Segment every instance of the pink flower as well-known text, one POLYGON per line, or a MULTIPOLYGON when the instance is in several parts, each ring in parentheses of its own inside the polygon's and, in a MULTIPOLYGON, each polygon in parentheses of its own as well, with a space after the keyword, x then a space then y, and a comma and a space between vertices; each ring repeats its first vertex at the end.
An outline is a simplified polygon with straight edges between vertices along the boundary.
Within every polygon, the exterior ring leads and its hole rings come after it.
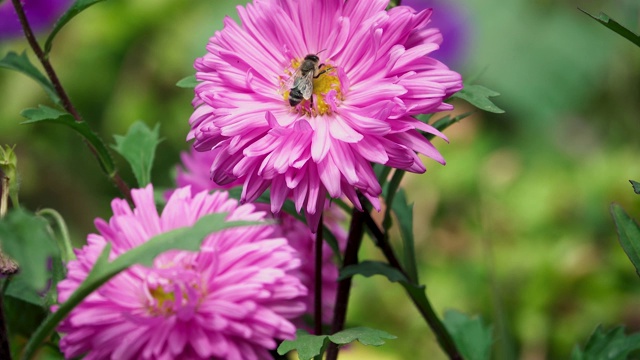
POLYGON ((421 153, 441 163, 445 161, 435 148, 419 131, 445 136, 431 126, 416 119, 414 115, 452 109, 451 105, 443 103, 443 99, 462 88, 461 76, 428 55, 438 49, 441 38, 437 29, 428 28, 431 10, 417 11, 403 5, 385 12, 388 0, 259 0, 239 8, 240 26, 227 17, 224 28, 211 38, 205 55, 194 62, 200 84, 196 87, 194 103, 196 109, 190 119, 191 129, 187 139, 195 139, 194 147, 199 151, 210 151, 215 155, 212 164, 212 180, 221 186, 239 180, 244 184, 242 201, 251 202, 270 187, 271 211, 278 212, 287 197, 292 197, 298 211, 304 210, 311 227, 315 230, 328 193, 333 198, 345 196, 360 210, 361 206, 356 191, 360 192, 379 210, 380 187, 371 165, 376 163, 417 173, 427 171, 416 153, 421 153), (321 68, 305 73, 314 75, 311 97, 294 106, 290 105, 292 79, 308 54, 317 54, 321 68))
MULTIPOLYGON (((307 314, 313 316, 315 287, 315 241, 316 237, 303 222, 284 212, 273 216, 277 222, 275 236, 286 238, 290 246, 296 250, 303 261, 299 269, 291 273, 301 280, 302 284, 310 291, 304 300, 307 307, 307 314)), ((199 152, 193 151, 181 153, 183 168, 179 166, 176 181, 178 187, 190 186, 196 191, 215 190, 219 187, 210 180, 210 166, 216 155, 212 152, 199 152)), ((330 323, 333 316, 337 288, 338 268, 334 261, 334 255, 332 249, 325 243, 323 247, 322 276, 322 285, 323 323, 330 323)), ((344 220, 344 213, 336 206, 327 206, 324 215, 324 223, 334 235, 342 250, 346 246, 347 234, 341 226, 340 221, 344 220)), ((263 203, 255 203, 256 208, 266 211, 269 211, 268 205, 263 203)), ((295 323, 301 324, 302 320, 295 323)))
MULTIPOLYGON (((73 358, 85 354, 87 359, 270 359, 268 350, 276 347, 276 339, 294 337, 295 327, 289 320, 297 317, 306 310, 301 300, 308 292, 297 278, 290 274, 301 265, 297 255, 284 239, 273 236, 274 227, 266 225, 231 229, 208 236, 203 242, 199 252, 170 251, 156 257, 153 268, 134 266, 119 274, 88 297, 63 321, 58 330, 64 334, 59 344, 66 357, 73 358)), ((262 220, 264 212, 255 212, 252 205, 239 206, 223 192, 211 194, 201 192, 192 197, 189 187, 175 190, 160 216, 155 208, 152 186, 132 191, 135 207, 132 211, 124 200, 117 199, 112 202, 114 216, 107 222, 97 218, 96 226, 100 234, 89 234, 86 246, 77 252, 77 260, 68 263, 68 277, 58 284, 59 302, 64 302, 86 277, 107 241, 113 245, 112 258, 146 241, 152 237, 175 228, 191 225, 204 215, 217 212, 229 212, 228 220, 262 220)))

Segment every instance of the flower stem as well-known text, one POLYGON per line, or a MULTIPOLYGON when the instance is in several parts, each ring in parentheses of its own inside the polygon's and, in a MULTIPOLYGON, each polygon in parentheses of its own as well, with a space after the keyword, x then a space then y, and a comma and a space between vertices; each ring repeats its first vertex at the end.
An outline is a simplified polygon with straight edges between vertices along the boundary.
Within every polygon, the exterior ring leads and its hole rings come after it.
MULTIPOLYGON (((343 268, 350 265, 354 265, 358 263, 358 251, 362 242, 364 230, 364 225, 365 213, 353 208, 350 227, 343 263, 343 268)), ((351 281, 351 277, 340 281, 338 285, 333 321, 331 331, 332 334, 341 331, 344 327, 346 316, 348 301, 350 295, 351 281)), ((326 360, 336 360, 338 355, 338 348, 336 344, 330 342, 327 352, 326 360)))
MULTIPOLYGON (((442 348, 451 360, 463 360, 453 339, 442 322, 438 317, 425 294, 424 297, 419 298, 416 292, 406 290, 417 309, 435 334, 438 342, 442 348)), ((371 217, 370 213, 364 212, 366 226, 371 230, 371 234, 375 237, 376 243, 391 266, 395 268, 403 274, 410 282, 409 277, 396 257, 389 243, 387 238, 371 217)), ((420 284, 406 284, 405 289, 408 287, 419 288, 420 284)))
MULTIPOLYGON (((62 103, 64 109, 73 116, 74 120, 78 123, 84 122, 70 100, 50 62, 47 55, 45 55, 36 38, 29 24, 20 0, 12 0, 13 5, 17 14, 27 40, 30 46, 38 58, 62 103)), ((130 190, 129 187, 120 176, 115 169, 112 171, 107 171, 107 176, 127 199, 131 202, 130 190)), ((104 169, 109 169, 110 165, 105 167, 94 144, 83 138, 83 140, 95 157, 100 162, 104 169)))
POLYGON ((316 232, 315 249, 315 281, 314 304, 314 329, 315 335, 322 335, 322 281, 323 239, 323 218, 321 215, 319 223, 319 226, 316 232))
MULTIPOLYGON (((11 356, 7 328, 5 323, 3 299, 4 288, 0 295, 0 359, 6 359, 11 360, 11 356)), ((0 169, 0 220, 5 216, 7 209, 7 205, 9 193, 9 180, 0 169)), ((9 263, 10 259, 9 258, 3 259, 6 257, 0 250, 0 264, 9 263)), ((5 274, 5 269, 1 269, 0 273, 5 274)), ((18 270, 15 267, 14 272, 18 270)), ((4 283, 5 285, 7 280, 6 278, 4 283)))

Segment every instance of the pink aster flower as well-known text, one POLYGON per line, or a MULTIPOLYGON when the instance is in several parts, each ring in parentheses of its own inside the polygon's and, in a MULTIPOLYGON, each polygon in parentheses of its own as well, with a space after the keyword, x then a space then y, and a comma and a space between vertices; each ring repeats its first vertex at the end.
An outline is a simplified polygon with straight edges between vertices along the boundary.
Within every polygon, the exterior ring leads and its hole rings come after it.
POLYGON ((356 192, 360 192, 379 210, 380 186, 373 171, 372 162, 416 173, 425 172, 426 168, 416 153, 420 153, 444 164, 442 156, 419 131, 446 137, 431 126, 416 119, 415 115, 453 109, 442 100, 462 88, 461 76, 429 55, 438 48, 441 38, 437 29, 428 27, 432 10, 417 11, 403 5, 385 12, 389 0, 256 0, 245 7, 238 7, 240 26, 227 17, 224 28, 211 38, 205 55, 195 61, 196 76, 200 83, 195 90, 195 110, 190 120, 191 129, 187 139, 194 139, 197 151, 213 151, 212 180, 221 186, 239 180, 244 183, 242 201, 251 202, 270 187, 272 212, 278 212, 286 198, 292 197, 298 211, 304 210, 312 229, 316 227, 328 195, 334 198, 346 196, 358 209, 362 208, 356 192), (310 88, 306 82, 293 81, 308 54, 317 54, 319 67, 304 73, 312 75, 312 91, 298 104, 289 101, 293 92, 299 98, 310 88))
MULTIPOLYGON (((310 290, 304 301, 307 306, 307 314, 312 316, 314 307, 315 263, 315 241, 316 237, 303 222, 284 212, 272 215, 277 222, 275 236, 286 238, 291 246, 298 252, 303 260, 300 268, 292 273, 301 280, 302 284, 310 290)), ((178 167, 178 173, 176 181, 178 187, 190 186, 195 191, 216 190, 220 187, 210 180, 210 167, 215 157, 214 152, 199 152, 193 151, 181 153, 182 167, 178 167)), ((335 262, 332 249, 325 243, 323 247, 322 286, 323 322, 328 323, 332 320, 337 289, 338 268, 335 262)), ((345 218, 344 214, 338 207, 328 205, 324 213, 324 223, 334 235, 341 249, 346 246, 347 234, 340 224, 345 218)), ((256 208, 269 212, 268 204, 261 203, 255 203, 256 208)))
MULTIPOLYGON (((276 339, 294 337, 295 327, 289 320, 297 317, 306 310, 301 300, 308 291, 292 273, 301 265, 296 253, 283 238, 274 237, 274 227, 266 225, 231 229, 207 236, 198 252, 170 251, 157 257, 152 268, 134 266, 116 276, 85 299, 61 324, 58 330, 63 333, 60 346, 66 357, 73 358, 85 354, 87 359, 270 359, 268 350, 276 347, 276 339)), ((169 199, 162 213, 158 214, 154 203, 152 186, 131 192, 136 208, 131 210, 125 200, 117 199, 112 202, 114 216, 107 222, 98 218, 95 223, 99 233, 88 235, 87 245, 77 252, 77 259, 68 263, 68 277, 58 284, 59 301, 64 302, 85 278, 107 242, 113 245, 111 258, 145 242, 152 237, 175 228, 192 225, 203 215, 218 212, 229 212, 228 220, 262 220, 264 212, 255 212, 252 205, 239 206, 223 192, 211 194, 201 192, 192 197, 189 186, 176 190, 169 199)))

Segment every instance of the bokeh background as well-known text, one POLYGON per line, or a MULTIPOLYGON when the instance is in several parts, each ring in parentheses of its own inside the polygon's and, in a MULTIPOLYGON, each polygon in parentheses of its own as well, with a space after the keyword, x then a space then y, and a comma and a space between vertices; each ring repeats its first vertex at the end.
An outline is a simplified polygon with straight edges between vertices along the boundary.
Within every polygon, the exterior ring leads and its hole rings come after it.
MULTIPOLYGON (((451 142, 435 141, 448 163, 443 167, 429 160, 427 174, 406 176, 405 187, 414 206, 416 241, 421 263, 420 276, 438 313, 452 308, 480 316, 494 327, 494 359, 566 359, 576 343, 582 345, 597 325, 627 324, 628 331, 640 331, 640 280, 618 243, 608 207, 618 201, 633 216, 640 219, 640 204, 627 180, 640 178, 640 49, 582 14, 577 5, 593 13, 603 11, 633 30, 639 31, 640 4, 637 0, 583 1, 519 0, 452 0, 438 15, 438 2, 423 0, 437 9, 434 15, 458 19, 462 49, 449 61, 464 77, 503 94, 493 100, 507 112, 500 115, 479 112, 446 130, 451 142)), ((112 0, 97 4, 73 20, 59 34, 52 53, 52 62, 77 108, 96 131, 112 144, 112 134, 124 134, 130 124, 139 119, 150 125, 159 123, 164 142, 159 146, 153 176, 157 186, 170 187, 180 152, 189 148, 185 141, 193 91, 176 87, 176 81, 193 73, 192 61, 203 54, 208 37, 221 28, 224 15, 235 17, 235 6, 246 1, 214 0, 112 0)), ((65 128, 48 125, 21 125, 20 110, 51 102, 32 80, 18 73, 0 69, 0 144, 17 145, 21 178, 21 203, 31 209, 54 207, 68 220, 74 240, 80 245, 92 230, 94 217, 109 218, 109 201, 118 195, 78 136, 65 128)), ((349 324, 380 328, 399 336, 379 349, 355 345, 341 354, 343 359, 445 359, 432 334, 398 284, 390 284, 383 278, 357 278, 350 306, 349 324)), ((26 43, 17 38, 0 41, 0 54, 27 49, 26 43)), ((115 156, 125 180, 136 182, 123 160, 115 156)), ((363 256, 380 257, 371 242, 365 242, 363 256)), ((456 114, 472 109, 462 101, 456 103, 456 114)))

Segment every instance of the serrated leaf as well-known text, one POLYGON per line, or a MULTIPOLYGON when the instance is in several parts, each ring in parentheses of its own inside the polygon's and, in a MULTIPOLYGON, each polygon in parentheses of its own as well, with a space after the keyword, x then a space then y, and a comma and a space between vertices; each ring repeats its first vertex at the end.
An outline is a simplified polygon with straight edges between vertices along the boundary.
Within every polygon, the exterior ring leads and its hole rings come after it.
POLYGON ((571 360, 625 360, 630 352, 640 349, 640 334, 636 333, 628 336, 624 333, 625 328, 620 326, 608 331, 603 330, 601 326, 598 326, 587 342, 583 351, 577 345, 572 352, 571 360))
POLYGON ((47 228, 47 222, 43 219, 23 210, 17 209, 8 213, 7 216, 0 221, 0 241, 2 250, 14 260, 18 263, 20 269, 18 274, 13 276, 23 278, 25 284, 30 288, 36 291, 41 291, 45 288, 48 277, 47 261, 49 258, 58 254, 58 250, 47 228))
POLYGON ((159 123, 152 129, 142 122, 136 121, 129 129, 125 136, 114 135, 116 142, 112 147, 128 161, 137 180, 139 187, 143 187, 147 185, 151 182, 151 171, 157 146, 162 141, 159 137, 159 123))
POLYGON ((445 326, 452 337, 464 359, 469 360, 489 360, 491 357, 492 335, 492 329, 490 325, 485 325, 480 317, 469 317, 462 313, 453 310, 449 310, 445 312, 443 321, 445 326))
POLYGON ((633 180, 629 180, 633 187, 634 191, 636 194, 640 194, 640 183, 633 180))
POLYGON ((398 270, 385 263, 378 261, 373 261, 367 260, 354 265, 350 265, 341 269, 338 281, 340 281, 358 274, 366 277, 370 277, 376 275, 381 275, 386 277, 391 282, 408 282, 408 279, 398 270))
POLYGON ((293 350, 298 351, 298 358, 301 360, 309 360, 324 353, 328 344, 328 335, 311 335, 303 330, 297 330, 295 340, 285 340, 278 346, 277 350, 278 354, 283 355, 293 350))
POLYGON ((111 244, 107 243, 95 263, 87 277, 61 306, 43 322, 36 332, 29 340, 22 355, 22 359, 30 359, 41 343, 69 313, 74 307, 95 290, 125 269, 135 264, 140 264, 144 266, 152 266, 153 261, 157 255, 172 249, 191 251, 198 251, 201 243, 207 235, 226 229, 241 226, 262 225, 266 222, 242 221, 226 221, 227 214, 223 213, 204 215, 193 225, 172 230, 153 237, 143 244, 122 254, 111 262, 107 261, 111 252, 111 244))
POLYGON ((198 81, 196 79, 195 75, 191 75, 179 80, 175 85, 181 88, 194 88, 198 85, 198 81))
POLYGON ((0 67, 2 67, 20 72, 30 77, 43 87, 44 90, 54 103, 59 104, 61 103, 60 99, 53 85, 30 61, 27 56, 25 50, 19 55, 14 52, 9 52, 0 62, 0 67))
POLYGON ((42 121, 51 120, 67 121, 72 122, 74 121, 72 115, 66 112, 58 110, 54 108, 49 107, 45 105, 38 105, 38 108, 31 108, 23 110, 21 113, 22 116, 28 119, 28 120, 22 122, 22 124, 30 124, 42 121))
POLYGON ((47 56, 51 50, 54 38, 61 29, 74 17, 89 7, 95 4, 105 0, 76 0, 72 6, 60 17, 54 25, 54 27, 51 32, 47 38, 45 43, 44 50, 45 56, 47 56))
POLYGON ((339 332, 329 336, 329 340, 335 344, 342 345, 350 343, 357 340, 364 345, 368 345, 379 346, 384 344, 387 339, 396 339, 397 337, 384 331, 365 327, 357 327, 355 328, 350 328, 339 332))
POLYGON ((415 250, 415 246, 413 230, 413 204, 409 204, 404 190, 400 189, 396 194, 393 204, 393 210, 399 223, 401 235, 403 243, 403 261, 404 269, 412 283, 419 283, 415 250))
POLYGON ((636 269, 636 273, 640 276, 640 228, 636 222, 631 218, 627 214, 619 204, 612 204, 610 210, 617 229, 619 241, 623 249, 636 269))
POLYGON ((599 23, 613 31, 640 47, 640 35, 639 35, 628 29, 616 21, 612 19, 605 13, 601 12, 597 15, 593 15, 582 9, 578 8, 581 11, 595 20, 599 22, 599 23))
POLYGON ((451 96, 462 99, 468 102, 478 108, 485 111, 495 113, 504 113, 504 111, 495 105, 489 98, 492 97, 499 96, 500 94, 485 87, 480 85, 465 85, 465 87, 451 96))

